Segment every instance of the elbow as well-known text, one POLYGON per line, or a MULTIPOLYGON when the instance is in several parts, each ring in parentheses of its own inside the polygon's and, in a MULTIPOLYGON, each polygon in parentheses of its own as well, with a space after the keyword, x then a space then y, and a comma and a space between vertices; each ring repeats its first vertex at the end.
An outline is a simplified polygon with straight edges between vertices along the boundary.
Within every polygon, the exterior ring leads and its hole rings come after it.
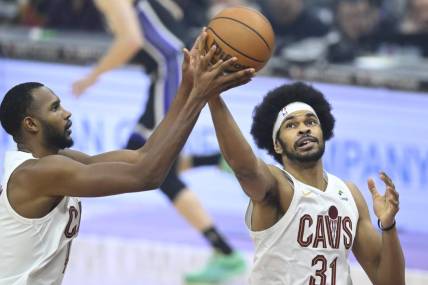
POLYGON ((165 178, 166 174, 162 174, 161 172, 156 169, 150 168, 152 169, 146 169, 145 173, 140 177, 140 183, 142 187, 144 190, 142 191, 146 191, 155 189, 159 188, 162 184, 165 178))
POLYGON ((159 177, 159 175, 147 173, 147 175, 144 175, 144 177, 141 182, 141 185, 143 189, 143 191, 153 190, 159 188, 163 182, 164 178, 165 177, 159 177))
POLYGON ((133 55, 139 51, 143 46, 143 38, 140 36, 130 35, 126 35, 122 40, 123 45, 126 47, 126 50, 133 55))
POLYGON ((144 41, 142 36, 136 36, 138 37, 134 37, 131 44, 133 48, 137 50, 137 51, 141 49, 142 47, 143 49, 143 45, 144 41))

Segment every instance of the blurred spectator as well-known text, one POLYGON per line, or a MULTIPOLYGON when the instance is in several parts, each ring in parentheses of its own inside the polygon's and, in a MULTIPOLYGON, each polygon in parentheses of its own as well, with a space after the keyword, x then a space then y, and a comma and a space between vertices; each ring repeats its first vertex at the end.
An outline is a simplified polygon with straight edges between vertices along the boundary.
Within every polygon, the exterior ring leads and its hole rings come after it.
POLYGON ((414 48, 420 56, 428 57, 428 0, 408 0, 406 12, 400 27, 400 32, 399 36, 395 38, 395 43, 400 46, 406 48, 414 48))
POLYGON ((46 7, 46 1, 42 0, 20 0, 22 1, 17 1, 19 10, 18 23, 22 25, 29 26, 41 26, 45 24, 45 20, 44 16, 42 12, 46 7))
POLYGON ((104 24, 101 16, 97 9, 96 9, 92 0, 47 0, 48 6, 45 14, 46 20, 45 27, 51 28, 76 30, 99 31, 104 31, 104 24))
POLYGON ((407 14, 402 24, 402 32, 407 34, 426 33, 428 34, 428 0, 408 0, 408 7, 407 14))
POLYGON ((180 22, 181 32, 176 32, 176 34, 180 36, 180 39, 184 42, 187 47, 191 47, 192 44, 201 30, 203 26, 206 26, 208 22, 208 11, 210 7, 211 0, 174 0, 178 8, 180 12, 175 14, 181 13, 181 18, 176 17, 176 21, 180 22))
POLYGON ((396 21, 382 10, 382 5, 381 1, 375 0, 336 0, 334 4, 334 11, 335 11, 337 35, 334 42, 330 47, 328 57, 330 61, 337 62, 344 62, 353 60, 356 57, 361 55, 375 53, 384 42, 389 41, 396 35, 397 31, 396 21))
POLYGON ((189 27, 197 28, 199 32, 203 26, 207 25, 208 19, 207 12, 210 6, 211 0, 175 0, 182 10, 184 15, 183 20, 184 24, 189 27))
POLYGON ((0 0, 0 23, 9 23, 16 22, 17 19, 19 14, 18 12, 19 10, 19 6, 17 2, 18 1, 10 0, 0 0))
POLYGON ((258 0, 262 13, 270 20, 277 38, 276 42, 277 54, 288 44, 302 40, 311 37, 324 37, 329 31, 329 25, 323 22, 317 14, 315 10, 305 6, 304 0, 258 0))

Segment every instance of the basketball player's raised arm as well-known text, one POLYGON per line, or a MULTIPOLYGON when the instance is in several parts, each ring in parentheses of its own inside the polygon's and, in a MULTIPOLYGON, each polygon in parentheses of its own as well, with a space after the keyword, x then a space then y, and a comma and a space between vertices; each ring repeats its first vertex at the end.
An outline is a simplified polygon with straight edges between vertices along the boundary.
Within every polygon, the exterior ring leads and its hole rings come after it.
POLYGON ((386 191, 384 195, 380 195, 377 191, 373 180, 369 180, 369 189, 372 194, 374 211, 377 217, 381 222, 382 227, 388 230, 383 230, 380 235, 374 227, 371 221, 368 208, 363 196, 355 185, 348 183, 348 186, 351 190, 359 212, 359 218, 357 231, 353 247, 353 252, 359 262, 367 274, 374 285, 387 285, 391 284, 400 285, 405 285, 405 262, 396 227, 395 226, 395 216, 398 211, 399 197, 394 185, 391 180, 384 172, 380 176, 386 186, 386 191))
MULTIPOLYGON (((84 164, 88 164, 104 162, 124 162, 135 163, 140 156, 145 154, 143 153, 153 147, 152 144, 157 142, 157 141, 165 136, 164 132, 168 131, 168 128, 160 128, 160 127, 155 130, 151 137, 144 146, 137 150, 120 150, 112 151, 92 156, 83 153, 78 151, 68 149, 59 151, 61 154, 84 164)), ((193 86, 193 72, 191 66, 191 57, 196 55, 196 54, 202 47, 202 43, 205 42, 207 34, 204 30, 195 41, 191 50, 184 49, 184 55, 182 67, 182 79, 179 88, 171 106, 168 111, 164 119, 162 120, 160 125, 171 125, 175 120, 185 104, 193 86)))
POLYGON ((135 10, 132 5, 132 1, 126 0, 95 0, 96 6, 105 17, 110 28, 114 36, 113 42, 108 50, 88 75, 73 83, 73 93, 76 95, 81 95, 85 90, 96 82, 100 75, 125 64, 143 47, 143 31, 141 30, 135 10))
POLYGON ((248 82, 254 73, 251 69, 225 75, 224 71, 232 65, 232 60, 211 67, 209 63, 216 49, 212 48, 207 55, 195 54, 191 66, 194 82, 193 87, 184 105, 176 117, 167 124, 162 122, 144 147, 142 153, 135 163, 115 162, 94 163, 86 165, 60 155, 47 156, 37 161, 21 172, 21 181, 28 181, 28 177, 32 177, 30 185, 26 184, 26 188, 31 188, 33 193, 39 193, 43 196, 101 196, 153 189, 161 184, 189 135, 203 107, 209 99, 230 88, 248 82))
POLYGON ((164 136, 164 133, 168 131, 168 128, 160 128, 161 125, 171 125, 173 121, 177 118, 179 111, 183 108, 191 89, 186 83, 182 82, 180 87, 169 110, 159 126, 159 132, 155 131, 144 146, 136 150, 117 150, 99 154, 93 156, 71 149, 66 149, 59 151, 60 154, 79 162, 83 164, 89 164, 105 162, 121 162, 134 163, 142 156, 153 147, 151 144, 155 143, 161 138, 155 138, 158 136, 164 136))
POLYGON ((209 105, 216 132, 217 137, 223 156, 234 172, 241 185, 246 193, 253 201, 262 202, 265 198, 267 193, 274 190, 277 182, 267 165, 261 159, 257 158, 249 144, 244 137, 223 100, 219 97, 215 97, 209 101, 209 105))

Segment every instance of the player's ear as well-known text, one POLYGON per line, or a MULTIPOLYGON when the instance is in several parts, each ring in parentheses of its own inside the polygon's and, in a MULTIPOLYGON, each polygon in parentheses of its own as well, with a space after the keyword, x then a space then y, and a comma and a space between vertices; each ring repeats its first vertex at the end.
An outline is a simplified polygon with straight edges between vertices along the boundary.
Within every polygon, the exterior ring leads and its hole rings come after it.
POLYGON ((278 141, 277 139, 274 144, 274 151, 278 154, 279 154, 283 153, 283 149, 281 145, 278 141))
POLYGON ((29 132, 35 133, 35 132, 39 131, 39 125, 38 121, 34 118, 30 116, 26 116, 22 122, 22 129, 24 129, 29 132))

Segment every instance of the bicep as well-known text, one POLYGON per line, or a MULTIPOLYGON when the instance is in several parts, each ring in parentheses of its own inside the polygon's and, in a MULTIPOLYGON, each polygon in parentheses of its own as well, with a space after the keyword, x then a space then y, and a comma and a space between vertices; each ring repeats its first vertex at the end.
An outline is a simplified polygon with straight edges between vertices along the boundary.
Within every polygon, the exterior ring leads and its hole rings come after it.
POLYGON ((112 151, 104 153, 97 155, 91 156, 91 160, 90 158, 91 163, 112 162, 120 162, 135 163, 138 159, 140 156, 139 151, 133 150, 118 150, 116 151, 112 151))
POLYGON ((140 156, 139 151, 131 150, 119 150, 107 152, 100 154, 91 156, 79 151, 68 149, 60 150, 60 154, 83 164, 89 164, 107 162, 120 162, 135 163, 140 156))
POLYGON ((353 185, 351 190, 359 212, 359 218, 357 227, 356 236, 353 247, 353 252, 358 261, 372 281, 374 280, 377 266, 379 262, 380 253, 382 244, 381 237, 372 224, 367 204, 364 198, 358 189, 353 185))
POLYGON ((38 163, 30 173, 29 181, 31 181, 28 187, 34 187, 36 192, 37 190, 47 196, 64 196, 91 197, 104 196, 136 191, 150 188, 150 185, 144 185, 138 177, 144 174, 137 173, 137 169, 133 164, 121 162, 115 162, 97 163, 86 165, 65 157, 57 159, 51 159, 38 163))
POLYGON ((83 164, 89 164, 91 159, 91 156, 79 151, 74 150, 70 149, 64 149, 59 151, 59 154, 67 157, 71 159, 79 162, 83 164))

